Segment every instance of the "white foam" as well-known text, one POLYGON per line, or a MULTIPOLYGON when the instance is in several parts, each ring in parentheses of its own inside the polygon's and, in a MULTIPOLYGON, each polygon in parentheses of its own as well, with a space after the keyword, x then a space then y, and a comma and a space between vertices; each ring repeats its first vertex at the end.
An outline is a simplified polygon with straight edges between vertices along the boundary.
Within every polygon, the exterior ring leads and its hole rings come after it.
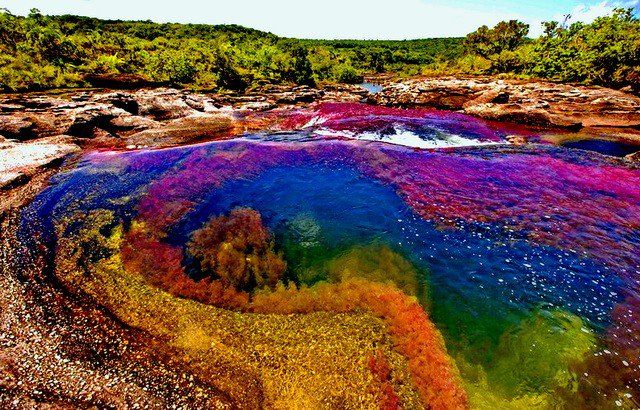
POLYGON ((304 125, 300 128, 304 129, 316 126, 324 123, 327 119, 323 117, 319 116, 315 116, 304 125))
POLYGON ((350 138, 369 141, 377 141, 410 147, 426 149, 448 148, 455 147, 477 146, 501 144, 501 142, 490 141, 486 141, 470 138, 466 138, 456 134, 449 134, 441 133, 431 139, 426 139, 415 133, 401 128, 396 128, 395 133, 390 135, 373 132, 356 133, 348 131, 338 131, 327 129, 319 129, 314 132, 318 135, 340 137, 350 138))

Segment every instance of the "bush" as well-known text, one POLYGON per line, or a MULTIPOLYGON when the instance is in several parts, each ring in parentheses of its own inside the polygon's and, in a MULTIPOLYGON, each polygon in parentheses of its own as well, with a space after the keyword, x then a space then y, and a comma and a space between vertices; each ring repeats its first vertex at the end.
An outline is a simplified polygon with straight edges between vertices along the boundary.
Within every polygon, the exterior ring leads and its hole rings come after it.
POLYGON ((364 81, 364 77, 355 70, 352 66, 348 65, 343 65, 336 68, 336 72, 335 77, 338 82, 348 84, 359 84, 364 81))

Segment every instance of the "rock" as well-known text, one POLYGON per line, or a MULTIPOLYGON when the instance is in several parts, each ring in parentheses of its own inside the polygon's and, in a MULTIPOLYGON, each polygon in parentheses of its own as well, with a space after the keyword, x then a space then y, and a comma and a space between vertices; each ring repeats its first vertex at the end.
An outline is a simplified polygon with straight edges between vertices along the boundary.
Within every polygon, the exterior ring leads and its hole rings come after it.
POLYGON ((84 77, 84 80, 95 87, 117 89, 135 89, 145 87, 150 87, 162 85, 161 83, 151 81, 141 76, 132 74, 91 74, 84 77))
POLYGON ((15 113, 17 114, 0 115, 0 133, 12 139, 24 140, 33 139, 37 134, 34 132, 35 124, 33 120, 28 115, 20 113, 15 113))
POLYGON ((149 129, 126 137, 125 141, 127 146, 145 147, 150 146, 173 146, 182 144, 186 144, 205 139, 224 138, 232 135, 235 129, 235 120, 229 115, 221 114, 201 114, 173 120, 158 128, 149 129))
POLYGON ((625 160, 635 163, 640 164, 640 151, 636 151, 635 153, 629 154, 625 156, 625 160))
POLYGON ((68 134, 81 138, 91 138, 93 131, 96 127, 108 128, 112 119, 119 116, 126 115, 124 111, 112 106, 104 104, 90 105, 77 108, 69 112, 72 122, 65 132, 68 134))
POLYGON ((138 115, 139 111, 139 104, 135 97, 129 93, 125 93, 119 92, 117 93, 112 93, 101 95, 95 98, 96 101, 100 101, 109 104, 111 104, 116 107, 124 110, 134 115, 138 115))
POLYGON ((611 89, 600 87, 577 86, 544 82, 529 82, 510 80, 496 80, 489 77, 482 77, 469 79, 446 77, 440 78, 413 79, 387 85, 381 92, 371 97, 377 103, 387 105, 414 106, 425 106, 458 110, 487 119, 506 121, 515 121, 527 124, 573 128, 588 127, 640 127, 640 98, 634 95, 611 89))
POLYGON ((522 135, 510 135, 505 137, 506 140, 510 143, 514 145, 523 145, 527 143, 528 142, 526 137, 522 135))
POLYGON ((80 150, 80 148, 72 142, 72 137, 68 136, 58 136, 54 137, 44 138, 34 142, 24 143, 12 142, 6 142, 0 146, 0 190, 5 190, 26 183, 31 177, 44 168, 50 167, 58 163, 65 157, 80 150))
POLYGON ((199 112, 188 105, 183 98, 184 96, 180 91, 173 89, 161 89, 150 90, 140 90, 133 95, 139 105, 138 115, 147 116, 160 121, 175 119, 197 114, 199 112))
POLYGON ((266 111, 277 107, 278 106, 274 103, 268 102, 264 101, 266 102, 251 102, 244 104, 241 105, 237 107, 239 110, 258 111, 266 111))
POLYGON ((145 117, 133 115, 121 115, 110 119, 108 128, 113 132, 117 132, 119 134, 123 134, 139 132, 148 129, 161 127, 162 123, 158 121, 145 117))

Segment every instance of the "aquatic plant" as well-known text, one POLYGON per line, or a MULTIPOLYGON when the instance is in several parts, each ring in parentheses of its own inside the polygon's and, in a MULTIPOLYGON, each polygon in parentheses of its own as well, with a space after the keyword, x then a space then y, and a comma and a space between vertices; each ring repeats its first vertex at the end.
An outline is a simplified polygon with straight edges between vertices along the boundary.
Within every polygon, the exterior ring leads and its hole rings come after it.
POLYGON ((310 214, 300 214, 285 224, 277 239, 279 247, 282 249, 284 258, 287 262, 288 272, 287 277, 299 284, 312 285, 318 282, 327 280, 327 273, 323 266, 324 262, 335 252, 323 238, 321 228, 317 221, 310 214))
POLYGON ((326 263, 329 279, 333 282, 339 282, 353 278, 362 278, 374 282, 393 283, 407 295, 416 296, 420 294, 422 300, 428 300, 425 287, 419 283, 418 272, 412 264, 402 256, 385 245, 381 244, 374 244, 367 246, 355 246, 326 263))
POLYGON ((380 410, 392 410, 400 408, 400 401, 393 389, 391 368, 387 359, 382 352, 378 351, 373 354, 370 357, 368 365, 376 381, 380 385, 378 388, 382 395, 380 406, 380 410))
POLYGON ((369 311, 384 320, 397 348, 407 359, 412 376, 423 402, 432 408, 444 409, 449 408, 465 408, 467 404, 466 394, 459 386, 457 368, 447 355, 442 337, 422 307, 415 298, 406 295, 393 285, 370 282, 356 277, 336 284, 321 283, 309 288, 305 287, 297 288, 294 284, 287 287, 281 285, 274 291, 257 292, 250 306, 252 311, 285 314, 318 312, 316 311, 347 312, 362 310, 369 311))
POLYGON ((282 259, 281 255, 275 253, 273 249, 274 244, 267 229, 263 226, 260 214, 254 210, 243 208, 238 208, 231 211, 229 216, 222 215, 211 219, 200 229, 194 232, 187 248, 189 253, 199 262, 202 273, 214 279, 218 279, 225 285, 240 290, 248 291, 265 286, 274 287, 281 278, 286 269, 286 264, 282 259))
POLYGON ((210 277, 206 277, 196 281, 186 274, 182 265, 182 249, 164 243, 148 230, 144 223, 134 221, 130 229, 126 234, 120 250, 122 261, 128 271, 140 275, 151 284, 167 291, 173 295, 193 299, 210 305, 235 309, 242 307, 249 301, 249 295, 210 277))
POLYGON ((59 175, 23 214, 20 236, 28 243, 55 245, 55 275, 73 294, 90 297, 128 326, 140 329, 199 358, 203 370, 235 368, 220 380, 232 391, 247 389, 246 396, 265 397, 270 406, 295 401, 309 407, 394 403, 389 384, 404 407, 419 407, 418 398, 429 405, 467 404, 459 393, 465 390, 473 407, 610 406, 617 401, 630 408, 637 402, 638 369, 637 284, 640 174, 622 162, 591 153, 537 145, 513 148, 479 147, 429 151, 353 139, 357 132, 386 133, 397 123, 424 137, 441 138, 428 130, 435 128, 446 134, 459 132, 473 140, 500 139, 506 129, 463 116, 351 104, 324 104, 278 116, 296 126, 316 122, 286 139, 261 135, 167 150, 90 154, 76 167, 59 175), (189 241, 209 223, 215 224, 208 237, 199 258, 189 252, 189 241), (231 211, 240 204, 266 216, 246 215, 247 222, 232 222, 231 211), (262 264, 279 266, 286 260, 287 271, 270 277, 262 264), (228 246, 223 259, 227 281, 213 271, 219 267, 219 251, 228 246), (313 133, 322 128, 351 138, 321 137, 313 133), (251 265, 241 255, 276 256, 251 265), (322 340, 317 355, 301 338, 322 340), (392 370, 389 378, 377 349, 380 344, 392 370), (258 279, 245 279, 257 268, 264 288, 256 290, 258 279), (427 276, 429 280, 429 298, 420 296, 427 276), (331 351, 333 341, 349 353, 331 351), (332 369, 322 369, 318 361, 329 361, 332 369), (455 360, 448 358, 440 332, 455 360), (426 298, 433 303, 425 314, 426 298), (233 382, 241 372, 244 382, 233 382))
POLYGON ((570 369, 571 365, 585 360, 596 348, 595 336, 581 318, 568 312, 558 310, 537 312, 525 319, 514 329, 509 329, 502 337, 493 358, 494 363, 488 370, 488 375, 491 385, 495 388, 499 386, 507 397, 516 397, 532 393, 549 393, 561 388, 575 391, 576 387, 572 385, 574 377, 570 369))
POLYGON ((417 393, 412 386, 411 377, 406 360, 395 350, 383 321, 364 311, 345 314, 318 311, 311 314, 294 315, 238 313, 174 296, 151 284, 145 276, 126 270, 118 249, 125 249, 126 236, 111 211, 97 210, 87 214, 78 214, 57 224, 58 239, 55 276, 77 297, 92 297, 97 304, 106 308, 126 325, 144 332, 159 341, 157 349, 165 349, 167 355, 184 364, 198 382, 213 386, 223 392, 240 408, 281 407, 285 404, 318 407, 376 408, 394 395, 402 406, 416 408, 421 406, 417 393), (380 381, 371 371, 370 358, 373 354, 386 357, 384 380, 380 381), (98 244, 103 250, 99 257, 82 259, 83 245, 88 243, 98 244))

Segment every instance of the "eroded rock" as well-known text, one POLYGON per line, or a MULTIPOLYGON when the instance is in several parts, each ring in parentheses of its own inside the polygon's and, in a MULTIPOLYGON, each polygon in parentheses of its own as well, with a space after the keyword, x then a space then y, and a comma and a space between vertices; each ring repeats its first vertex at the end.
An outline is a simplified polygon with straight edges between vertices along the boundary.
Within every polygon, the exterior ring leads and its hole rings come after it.
POLYGON ((408 80, 387 85, 381 92, 372 97, 378 104, 409 106, 427 106, 438 108, 461 110, 469 114, 492 120, 513 121, 527 124, 573 128, 590 127, 640 127, 640 97, 620 91, 601 87, 592 87, 544 82, 530 82, 510 80, 497 80, 489 78, 476 78, 466 79, 446 77, 408 80))
POLYGON ((159 127, 145 130, 126 137, 126 145, 138 147, 161 146, 171 146, 191 143, 195 141, 206 139, 223 138, 233 135, 235 128, 235 120, 229 115, 220 113, 218 114, 202 114, 194 115, 170 121, 159 127))
POLYGON ((44 138, 34 142, 25 143, 11 142, 5 140, 0 146, 0 190, 8 189, 26 183, 33 176, 39 172, 60 163, 62 159, 69 155, 80 151, 80 147, 73 143, 72 137, 68 136, 58 136, 54 137, 44 138))

